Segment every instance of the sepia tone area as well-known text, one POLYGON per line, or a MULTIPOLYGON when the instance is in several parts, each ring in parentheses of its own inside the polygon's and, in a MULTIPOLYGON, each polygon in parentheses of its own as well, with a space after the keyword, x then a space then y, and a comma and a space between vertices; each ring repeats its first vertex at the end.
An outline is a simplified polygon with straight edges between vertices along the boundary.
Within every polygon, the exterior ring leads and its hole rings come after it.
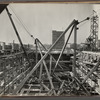
POLYGON ((0 33, 0 96, 99 96, 100 94, 100 32, 99 34, 100 27, 99 23, 100 23, 100 4, 67 4, 63 3, 61 4, 55 3, 50 3, 46 4, 42 3, 41 4, 37 3, 29 4, 14 4, 10 4, 0 5, 0 28, 1 26, 0 33))

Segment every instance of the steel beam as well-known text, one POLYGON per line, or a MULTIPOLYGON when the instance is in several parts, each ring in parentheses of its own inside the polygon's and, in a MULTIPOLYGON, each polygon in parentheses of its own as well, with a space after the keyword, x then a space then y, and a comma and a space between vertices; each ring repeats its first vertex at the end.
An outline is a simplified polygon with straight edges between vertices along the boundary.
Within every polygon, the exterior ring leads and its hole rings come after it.
MULTIPOLYGON (((39 40, 38 38, 37 41, 41 44, 44 49, 44 50, 48 51, 45 47, 39 40)), ((51 55, 53 54, 48 53, 50 54, 47 55, 52 56, 52 60, 54 60, 56 62, 55 58, 51 55)), ((59 63, 58 62, 58 66, 63 70, 63 69, 59 63)))
POLYGON ((76 76, 76 53, 77 41, 77 24, 78 20, 75 24, 74 29, 74 53, 73 66, 73 75, 76 76))
MULTIPOLYGON (((15 84, 13 83, 17 80, 28 71, 29 71, 30 68, 28 68, 28 69, 19 75, 15 77, 12 81, 5 86, 5 90, 7 90, 10 85, 13 84, 15 84)), ((1 92, 0 90, 0 95, 3 95, 4 91, 3 89, 1 92)))
POLYGON ((65 81, 64 79, 60 87, 58 93, 57 91, 57 95, 59 95, 61 91, 62 87, 63 88, 65 81))
POLYGON ((79 80, 75 77, 74 78, 80 86, 80 88, 81 86, 83 90, 87 92, 85 93, 88 95, 90 95, 90 94, 84 86, 85 85, 81 84, 79 80))
POLYGON ((73 30, 75 26, 73 24, 73 26, 67 39, 66 43, 65 43, 59 56, 55 66, 53 72, 54 72, 56 68, 61 57, 67 45, 71 35, 73 30))
POLYGON ((23 79, 23 80, 13 93, 13 95, 16 95, 18 93, 25 83, 34 72, 39 66, 48 55, 56 44, 57 44, 60 39, 60 37, 61 39, 64 34, 65 36, 65 34, 76 21, 75 19, 74 19, 64 32, 63 32, 55 42, 50 48, 47 52, 41 59, 34 67, 29 73, 26 77, 26 78, 23 79))
POLYGON ((37 40, 35 38, 35 42, 36 52, 36 65, 38 61, 38 53, 37 50, 38 52, 37 41, 36 43, 37 40))
POLYGON ((41 85, 48 91, 50 91, 50 90, 46 85, 42 83, 41 85))
POLYGON ((52 63, 52 56, 50 54, 50 61, 49 72, 51 75, 52 63))
MULTIPOLYGON (((35 54, 36 52, 35 56, 37 57, 35 57, 36 61, 36 65, 38 61, 38 51, 37 40, 35 38, 35 45, 36 49, 35 54)), ((38 72, 39 71, 36 71, 36 76, 38 72)))
POLYGON ((40 68, 39 79, 40 82, 41 80, 42 73, 43 67, 43 63, 41 63, 40 68))
MULTIPOLYGON (((54 95, 56 95, 56 92, 55 92, 53 83, 50 75, 48 69, 46 65, 46 63, 43 59, 43 63, 48 77, 51 87, 52 90, 54 90, 53 93, 54 91, 54 95)), ((39 48, 39 51, 41 55, 42 58, 43 56, 43 55, 39 45, 39 43, 37 43, 39 48)))
POLYGON ((82 80, 82 85, 91 75, 91 73, 92 75, 94 71, 99 67, 100 63, 100 57, 97 63, 91 70, 87 75, 83 81, 82 80))

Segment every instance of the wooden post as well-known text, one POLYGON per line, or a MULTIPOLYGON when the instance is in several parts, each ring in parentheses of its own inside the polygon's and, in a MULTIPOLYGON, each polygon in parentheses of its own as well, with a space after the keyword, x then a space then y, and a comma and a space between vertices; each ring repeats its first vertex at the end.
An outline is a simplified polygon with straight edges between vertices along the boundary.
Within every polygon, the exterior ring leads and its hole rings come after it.
MULTIPOLYGON (((53 90, 54 94, 55 96, 56 94, 56 92, 55 92, 53 83, 49 72, 46 64, 45 60, 43 60, 43 63, 48 77, 49 83, 50 81, 51 89, 53 90)), ((43 56, 42 52, 40 48, 39 44, 38 42, 39 50, 39 51, 41 55, 41 58, 43 56)))
POLYGON ((74 53, 73 66, 73 74, 75 78, 76 75, 76 54, 77 42, 77 23, 76 21, 74 28, 74 53))
POLYGON ((50 63, 49 72, 51 75, 52 63, 52 56, 50 54, 50 63))
POLYGON ((40 68, 39 80, 40 81, 41 81, 42 71, 43 67, 43 63, 41 63, 40 68))

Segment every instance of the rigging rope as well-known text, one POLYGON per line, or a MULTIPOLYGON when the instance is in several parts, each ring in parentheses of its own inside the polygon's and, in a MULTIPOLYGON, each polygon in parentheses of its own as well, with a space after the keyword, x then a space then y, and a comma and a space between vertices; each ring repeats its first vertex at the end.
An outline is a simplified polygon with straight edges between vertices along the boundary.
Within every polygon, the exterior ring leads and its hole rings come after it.
MULTIPOLYGON (((30 37, 34 39, 35 41, 35 37, 30 33, 28 29, 25 25, 21 19, 16 13, 14 9, 10 4, 9 6, 10 8, 20 23, 26 31, 30 37)), ((78 26, 79 28, 86 24, 88 21, 86 21, 82 24, 81 24, 78 26)), ((93 14, 93 13, 89 15, 89 18, 94 15, 93 14)), ((100 9, 96 11, 96 12, 100 10, 100 9)), ((98 12, 98 14, 99 14, 99 13, 98 12)))
POLYGON ((28 36, 29 34, 31 38, 32 37, 35 41, 35 37, 30 33, 28 29, 25 25, 21 19, 20 17, 19 19, 19 17, 16 13, 14 9, 10 4, 9 6, 10 8, 20 23, 26 31, 28 34, 28 36))

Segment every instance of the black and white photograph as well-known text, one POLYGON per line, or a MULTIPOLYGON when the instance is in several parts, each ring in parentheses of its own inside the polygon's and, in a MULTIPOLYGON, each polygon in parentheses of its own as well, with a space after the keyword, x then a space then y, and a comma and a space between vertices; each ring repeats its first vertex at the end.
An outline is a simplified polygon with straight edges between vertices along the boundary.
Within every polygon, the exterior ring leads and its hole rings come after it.
POLYGON ((74 96, 100 96, 100 24, 100 4, 92 4, 84 3, 86 4, 78 3, 10 3, 8 4, 0 4, 0 96, 67 96, 65 97, 74 96))

